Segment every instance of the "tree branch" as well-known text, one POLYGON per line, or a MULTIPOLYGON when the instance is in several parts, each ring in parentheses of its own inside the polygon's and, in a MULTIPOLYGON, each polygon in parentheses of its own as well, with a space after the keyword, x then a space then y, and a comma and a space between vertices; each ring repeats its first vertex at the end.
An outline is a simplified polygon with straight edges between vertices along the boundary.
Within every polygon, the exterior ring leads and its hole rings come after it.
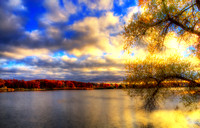
POLYGON ((176 20, 172 18, 169 18, 169 22, 170 21, 174 24, 180 27, 184 30, 197 35, 200 36, 200 32, 195 30, 192 28, 186 26, 176 20))
POLYGON ((162 82, 163 81, 167 79, 176 79, 185 80, 189 82, 193 85, 199 84, 198 83, 194 81, 196 80, 193 80, 183 77, 179 75, 176 75, 172 76, 174 75, 170 76, 163 77, 163 78, 162 82))
POLYGON ((153 27, 158 25, 164 22, 168 21, 168 18, 167 18, 160 20, 156 22, 154 22, 150 24, 149 24, 139 21, 139 24, 143 24, 145 26, 149 27, 153 27))
POLYGON ((186 11, 195 5, 197 4, 195 3, 191 5, 187 8, 185 8, 188 6, 184 6, 186 7, 184 8, 174 17, 177 17, 181 15, 182 15, 182 13, 186 11))

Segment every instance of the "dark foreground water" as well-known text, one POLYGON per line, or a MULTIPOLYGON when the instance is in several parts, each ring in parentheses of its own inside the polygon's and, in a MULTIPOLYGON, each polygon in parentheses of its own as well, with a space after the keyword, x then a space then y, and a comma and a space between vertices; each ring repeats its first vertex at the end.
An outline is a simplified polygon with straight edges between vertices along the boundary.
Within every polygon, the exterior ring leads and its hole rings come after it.
POLYGON ((177 108, 178 97, 177 98, 173 97, 173 99, 168 98, 165 103, 161 105, 161 109, 157 110, 150 114, 144 111, 140 110, 138 106, 142 104, 140 100, 136 98, 131 98, 128 96, 126 91, 120 90, 64 90, 62 91, 44 91, 14 92, 10 92, 0 93, 0 128, 134 128, 141 127, 149 123, 153 124, 156 127, 164 127, 162 128, 170 127, 179 128, 196 127, 200 127, 199 123, 200 119, 200 113, 199 109, 192 110, 188 112, 182 110, 177 108), (171 108, 176 108, 175 110, 171 108))

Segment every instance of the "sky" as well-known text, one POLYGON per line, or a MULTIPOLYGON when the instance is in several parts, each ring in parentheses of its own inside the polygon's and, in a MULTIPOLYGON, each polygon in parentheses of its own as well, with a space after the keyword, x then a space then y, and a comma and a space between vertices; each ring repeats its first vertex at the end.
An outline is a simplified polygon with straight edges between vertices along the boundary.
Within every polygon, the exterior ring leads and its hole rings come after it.
POLYGON ((86 82, 119 82, 123 80, 124 75, 124 71, 123 44, 123 40, 120 34, 123 32, 123 25, 129 21, 133 13, 138 12, 137 1, 131 0, 41 0, 1 0, 0 5, 0 78, 5 79, 22 79, 26 80, 41 79, 72 80, 86 82))

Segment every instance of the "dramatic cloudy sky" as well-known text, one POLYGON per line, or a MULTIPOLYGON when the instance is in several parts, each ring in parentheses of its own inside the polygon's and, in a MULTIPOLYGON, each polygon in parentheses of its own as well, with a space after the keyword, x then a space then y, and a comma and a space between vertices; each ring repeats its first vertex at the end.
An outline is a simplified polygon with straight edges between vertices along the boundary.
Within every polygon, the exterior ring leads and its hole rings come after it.
POLYGON ((88 82, 106 82, 111 81, 118 82, 123 80, 124 71, 123 44, 120 34, 123 30, 123 26, 130 18, 132 14, 138 10, 137 1, 131 0, 43 0, 1 0, 0 5, 0 78, 7 79, 12 79, 12 78, 29 80, 34 79, 55 79, 74 80, 88 82))

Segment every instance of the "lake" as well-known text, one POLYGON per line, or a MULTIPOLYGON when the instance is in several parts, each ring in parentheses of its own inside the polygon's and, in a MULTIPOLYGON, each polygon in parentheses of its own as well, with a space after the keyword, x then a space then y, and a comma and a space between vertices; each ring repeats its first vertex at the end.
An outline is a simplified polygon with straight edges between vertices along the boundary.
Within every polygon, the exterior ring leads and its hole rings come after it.
POLYGON ((133 97, 128 96, 126 91, 119 89, 113 89, 111 90, 69 90, 47 91, 38 91, 16 92, 8 92, 0 93, 0 128, 131 128, 144 127, 150 124, 155 127, 164 127, 162 128, 170 127, 179 128, 196 127, 200 128, 200 110, 199 108, 200 102, 196 102, 197 106, 194 110, 190 110, 186 111, 184 105, 180 101, 180 97, 169 96, 163 100, 162 98, 162 103, 159 104, 159 108, 152 112, 145 112, 141 107, 143 103, 141 99, 137 96, 133 97))

